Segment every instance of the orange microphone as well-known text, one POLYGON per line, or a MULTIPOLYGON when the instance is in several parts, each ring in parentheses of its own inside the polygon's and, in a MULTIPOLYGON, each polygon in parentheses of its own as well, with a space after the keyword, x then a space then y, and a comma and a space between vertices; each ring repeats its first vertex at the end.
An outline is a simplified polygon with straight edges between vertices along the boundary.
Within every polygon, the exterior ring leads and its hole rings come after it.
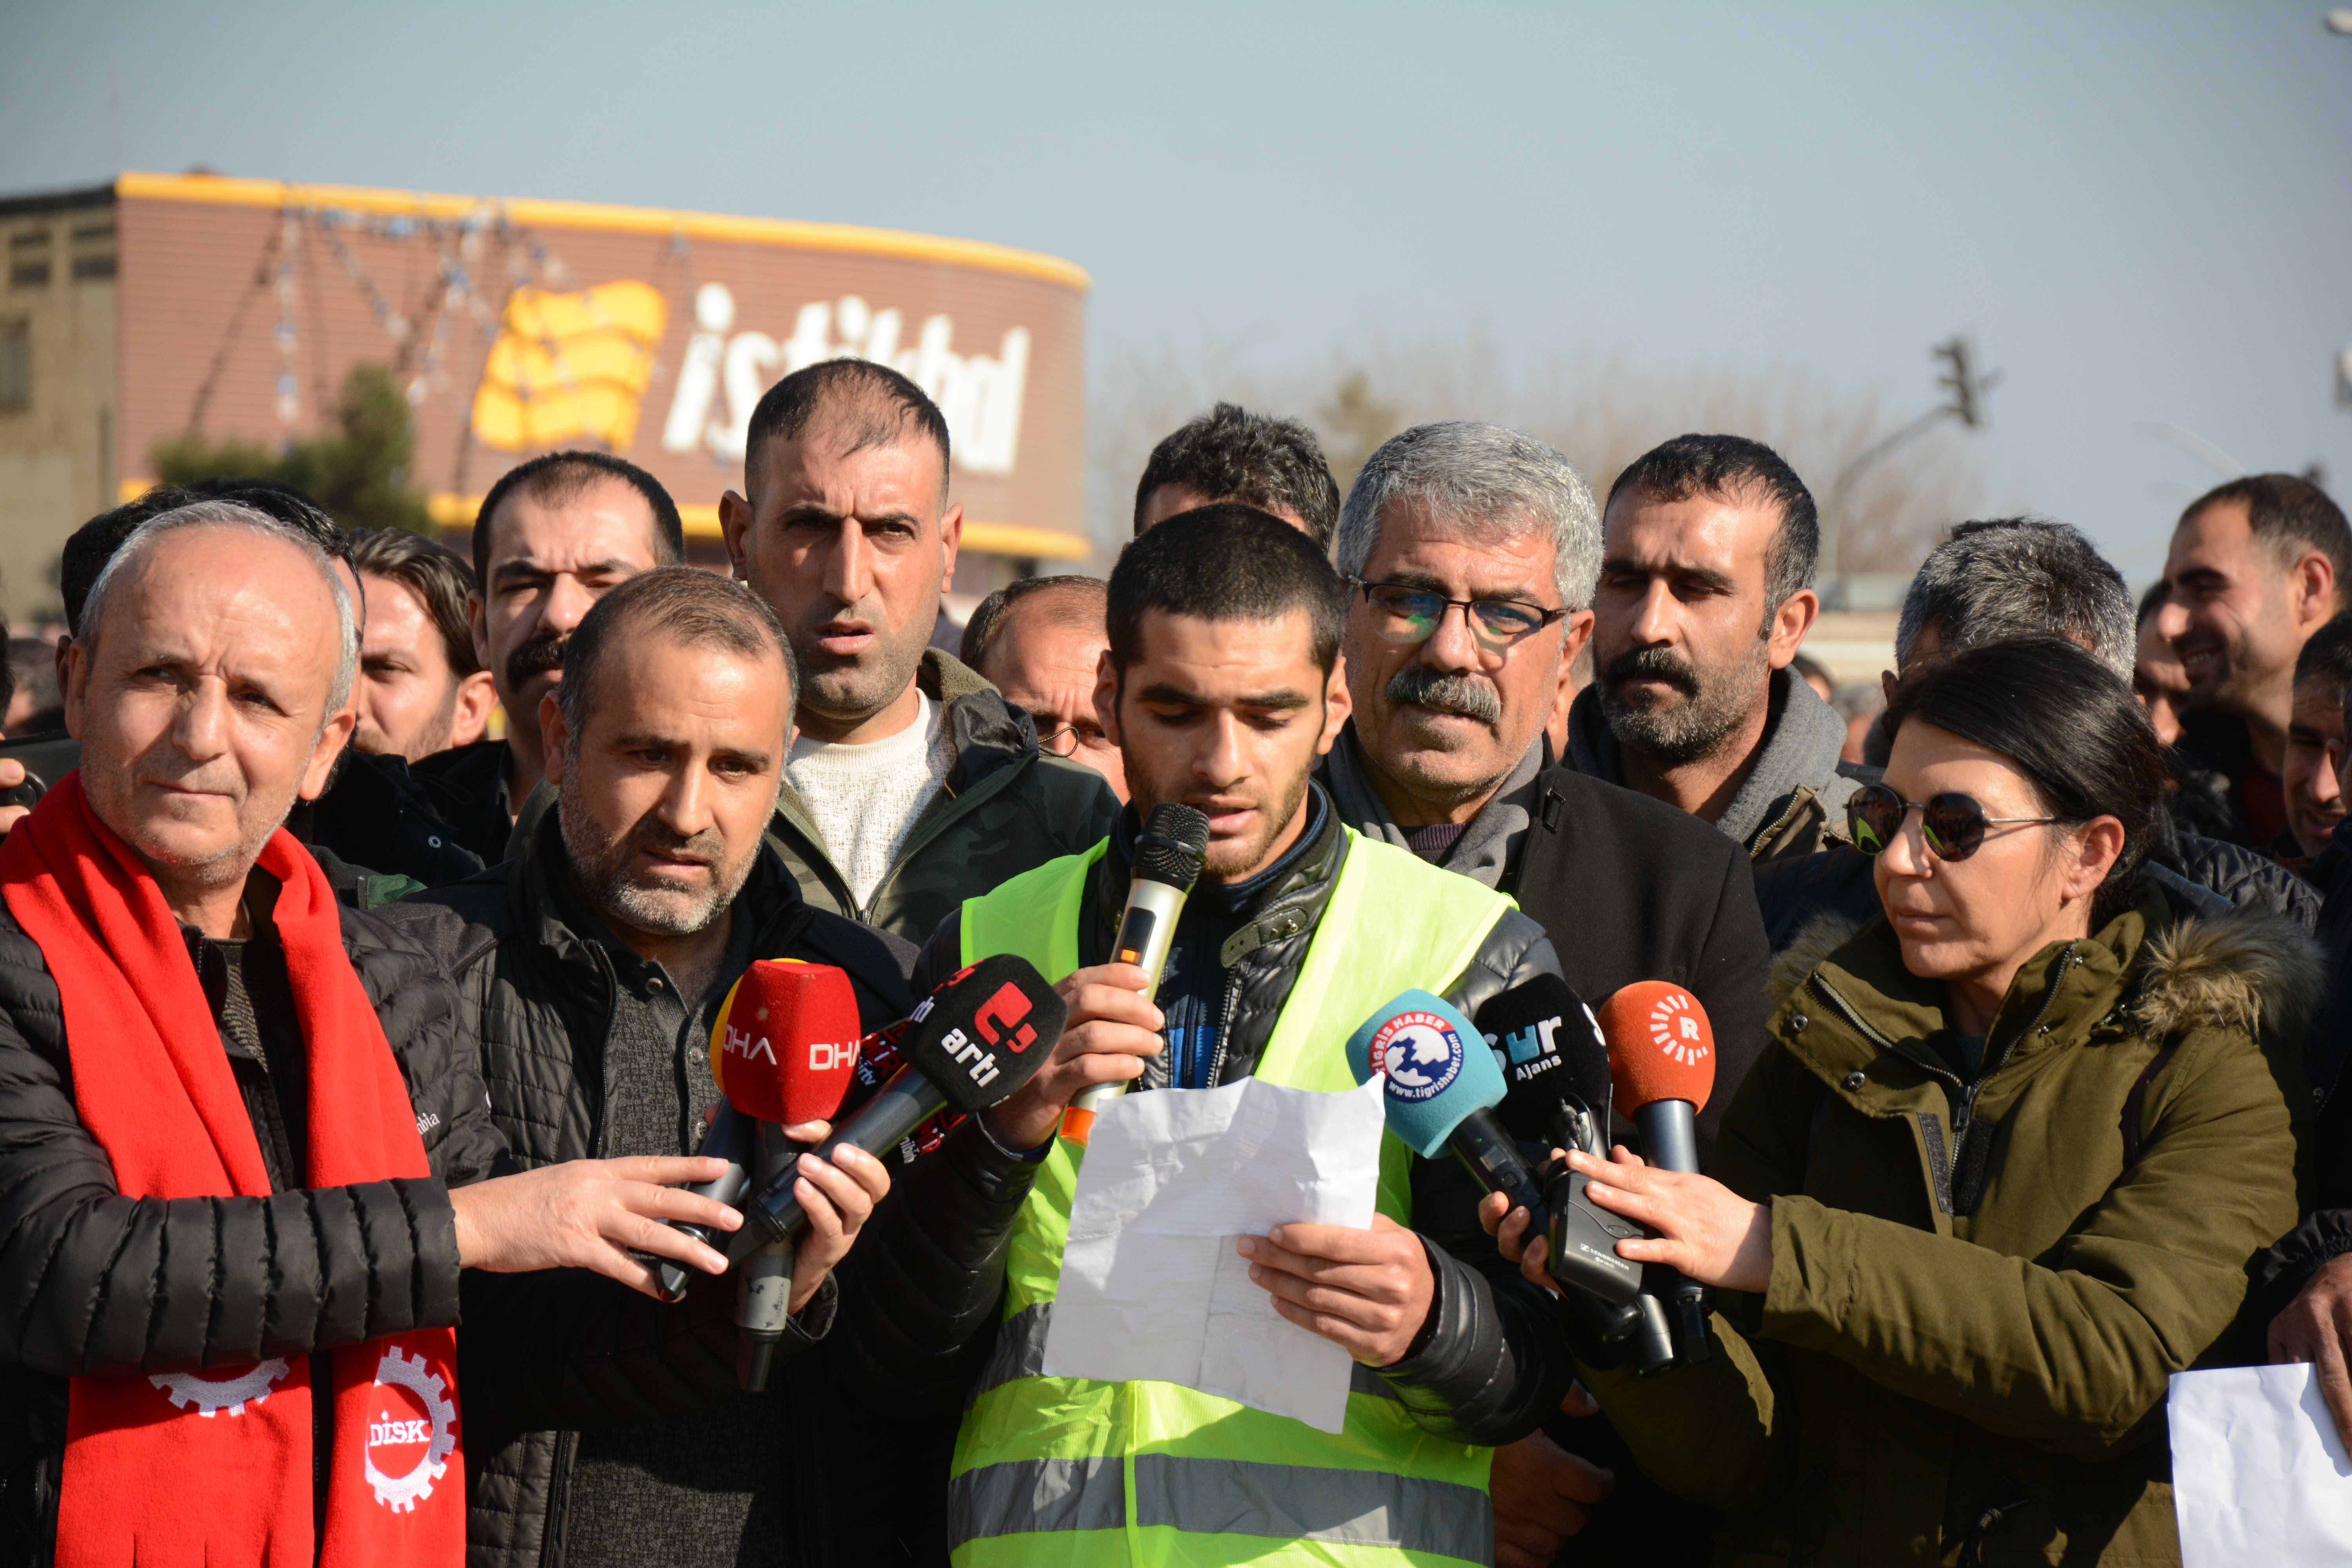
MULTIPOLYGON (((1655 1168, 1689 1173, 1698 1171, 1694 1119, 1712 1093, 1717 1056, 1711 1028, 1704 1008, 1686 988, 1670 982, 1648 981, 1623 985, 1601 1006, 1596 1016, 1607 1045, 1614 1097, 1640 1131, 1645 1160, 1655 1168)), ((1634 1335, 1633 1357, 1644 1373, 1663 1372, 1676 1363, 1675 1334, 1664 1301, 1673 1300, 1679 1330, 1681 1363, 1693 1363, 1707 1359, 1706 1288, 1673 1270, 1654 1266, 1646 1274, 1642 1300, 1643 1327, 1634 1335)))

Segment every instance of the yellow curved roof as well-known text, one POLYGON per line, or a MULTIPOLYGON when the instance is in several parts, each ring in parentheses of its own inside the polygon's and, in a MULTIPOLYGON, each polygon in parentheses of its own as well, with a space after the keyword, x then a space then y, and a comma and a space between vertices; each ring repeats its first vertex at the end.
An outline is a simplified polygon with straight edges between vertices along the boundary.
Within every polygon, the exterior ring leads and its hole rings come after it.
POLYGON ((342 209, 403 216, 452 219, 494 210, 519 225, 631 233, 664 234, 933 261, 1034 278, 1086 292, 1092 285, 1086 269, 1059 258, 985 242, 852 226, 590 203, 525 198, 492 198, 332 184, 314 184, 212 175, 125 172, 114 182, 117 196, 277 208, 288 205, 342 209))

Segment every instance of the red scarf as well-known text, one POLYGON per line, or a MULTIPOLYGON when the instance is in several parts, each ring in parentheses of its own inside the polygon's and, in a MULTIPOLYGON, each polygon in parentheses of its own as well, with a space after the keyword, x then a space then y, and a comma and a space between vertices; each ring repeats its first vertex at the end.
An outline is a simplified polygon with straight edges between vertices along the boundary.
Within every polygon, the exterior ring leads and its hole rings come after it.
MULTIPOLYGON (((463 1463, 457 1442, 453 1329, 397 1334, 332 1352, 333 1440, 321 1543, 314 1524, 311 1362, 302 1354, 195 1372, 72 1378, 56 1558, 61 1568, 226 1563, 346 1568, 461 1563, 464 1552, 463 1463)), ((152 878, 87 805, 78 773, 68 774, 0 844, 0 897, 42 952, 60 994, 78 1115, 111 1160, 119 1192, 129 1197, 262 1196, 272 1191, 256 1136, 181 931, 152 878)), ((308 1181, 320 1188, 430 1173, 407 1092, 379 1022, 342 946, 337 906, 318 864, 282 829, 264 847, 257 864, 282 885, 273 912, 308 1058, 308 1181)))

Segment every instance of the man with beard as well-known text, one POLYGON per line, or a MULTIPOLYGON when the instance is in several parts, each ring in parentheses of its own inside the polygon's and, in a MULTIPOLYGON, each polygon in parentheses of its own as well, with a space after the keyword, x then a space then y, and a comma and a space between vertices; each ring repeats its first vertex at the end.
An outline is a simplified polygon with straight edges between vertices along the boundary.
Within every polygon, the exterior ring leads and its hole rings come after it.
POLYGON ((461 847, 493 866, 520 849, 548 797, 533 798, 545 773, 539 721, 540 702, 560 681, 566 643, 591 606, 618 584, 638 574, 684 560, 682 520, 667 490, 646 471, 610 454, 567 450, 530 459, 500 476, 483 500, 471 538, 476 588, 467 604, 471 636, 508 719, 504 741, 480 741, 422 759, 414 770, 461 847))
POLYGON ((2292 715, 2296 658, 2305 642, 2340 608, 2352 574, 2352 531, 2337 505, 2315 485, 2288 474, 2263 474, 2231 480, 2192 502, 2176 527, 2164 574, 2169 595, 2156 616, 2157 631, 2177 651, 2189 681, 2181 733, 2173 756, 2188 798, 2213 803, 2192 825, 2206 835, 2262 849, 2287 832, 2290 824, 2281 778, 2292 715))
POLYGON ((1714 824, 1759 862, 1809 853, 1844 837, 1844 801, 1857 784, 1839 770, 1846 723, 1789 669, 1820 605, 1811 584, 1819 537, 1813 500, 1800 479, 1770 447, 1736 436, 1684 435, 1652 449, 1621 473, 1609 494, 1594 629, 1595 680, 1570 710, 1569 763, 1578 771, 1623 784, 1714 824))
POLYGON ((1070 1099, 1087 1085, 1137 1079, 1139 1089, 1208 1089, 1249 1079, 1328 1092, 1353 1083, 1342 1047, 1348 1029, 1407 987, 1426 987, 1469 1013, 1506 989, 1558 971, 1542 931, 1496 893, 1349 830, 1310 775, 1349 713, 1339 655, 1347 590, 1304 533, 1253 508, 1215 504, 1162 521, 1124 550, 1108 583, 1108 644, 1094 701, 1119 745, 1134 798, 1107 838, 969 901, 933 934, 919 974, 942 974, 999 952, 1024 954, 1058 984, 1070 1021, 1048 1064, 1009 1102, 976 1119, 1002 1151, 992 1163, 1007 1198, 986 1227, 936 1228, 945 1255, 934 1268, 970 1279, 965 1334, 943 1344, 932 1399, 964 1412, 950 1487, 961 1563, 1126 1561, 1132 1530, 1147 1531, 1145 1560, 1211 1564, 1326 1561, 1336 1541, 1351 1564, 1485 1563, 1492 1545, 1486 1446, 1523 1436, 1561 1395, 1559 1331, 1474 1234, 1477 1190, 1453 1159, 1418 1160, 1391 1140, 1371 1229, 1297 1224, 1238 1240, 1237 1254, 1283 1319, 1343 1345, 1358 1364, 1339 1433, 1168 1384, 1047 1376, 1042 1363, 1080 1151, 1055 1132, 1070 1099), (1114 962, 1113 939, 1145 817, 1163 803, 1190 804, 1210 820, 1204 865, 1178 920, 1155 1006, 1139 969, 1114 962))
POLYGON ((961 507, 949 504, 950 436, 940 409, 908 377, 870 361, 832 360, 793 373, 766 392, 748 423, 744 493, 722 497, 720 521, 736 575, 775 609, 787 629, 801 675, 801 734, 792 750, 773 826, 773 839, 813 903, 918 941, 958 904, 1023 871, 1099 840, 1119 806, 1101 774, 1041 751, 1034 724, 956 658, 929 645, 961 540, 961 507))
POLYGON ((353 748, 410 761, 479 740, 496 698, 492 677, 479 665, 469 626, 468 605, 476 584, 471 570, 458 555, 428 539, 401 530, 355 529, 348 531, 352 563, 367 601, 368 614, 362 655, 353 748))
MULTIPOLYGON (((1354 715, 1318 775, 1349 826, 1511 895, 1549 932, 1570 984, 1594 1005, 1631 981, 1666 978, 1689 986, 1710 1014, 1719 1051, 1717 1090, 1697 1122, 1702 1157, 1738 1083, 1763 1044, 1763 985, 1768 958, 1748 864, 1738 847, 1693 816, 1551 763, 1546 730, 1564 676, 1589 634, 1601 537, 1591 491, 1563 455, 1519 433, 1482 424, 1439 424, 1405 431, 1368 458, 1342 510, 1336 553, 1351 587, 1344 648, 1354 715)), ((1632 1468, 1615 1435, 1580 1394, 1538 1435, 1496 1450, 1493 1473, 1497 1561, 1507 1568, 1534 1568, 1574 1536, 1566 1562, 1704 1562, 1708 1516, 1667 1496, 1632 1468)))
MULTIPOLYGON (((848 972, 868 1029, 909 1011, 898 948, 889 938, 809 907, 764 839, 793 719, 790 657, 776 618, 742 587, 700 569, 674 565, 630 577, 575 622, 560 685, 540 703, 538 746, 558 799, 516 861, 389 910, 452 976, 478 1032, 492 1119, 525 1168, 595 1153, 680 1154, 694 1150, 717 1092, 706 1048, 718 1007, 753 960, 793 958, 848 972)), ((482 1564, 797 1563, 887 1547, 905 1515, 873 1507, 859 1536, 835 1516, 849 1498, 892 1477, 896 1438, 813 1357, 790 1362, 761 1395, 737 1390, 734 1279, 697 1280, 674 1306, 574 1274, 468 1282, 458 1359, 474 1434, 467 1445, 469 1562, 482 1564)), ((834 1166, 806 1155, 797 1192, 814 1221, 795 1258, 792 1352, 826 1335, 839 1290, 828 1276, 889 1184, 880 1162, 850 1151, 834 1166)))

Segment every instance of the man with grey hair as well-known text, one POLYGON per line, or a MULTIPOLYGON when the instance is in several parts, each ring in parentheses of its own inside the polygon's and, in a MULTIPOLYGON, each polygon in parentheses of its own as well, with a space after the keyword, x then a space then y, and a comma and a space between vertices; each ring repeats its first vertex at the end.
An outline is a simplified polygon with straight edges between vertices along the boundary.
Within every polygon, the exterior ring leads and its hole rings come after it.
POLYGON ((124 541, 87 596, 68 666, 66 719, 83 755, 0 847, 0 1255, 21 1260, 0 1395, 0 1448, 10 1455, 0 1555, 119 1561, 177 1553, 249 1563, 268 1554, 453 1562, 463 1542, 459 1489, 419 1458, 404 1511, 327 1505, 330 1476, 357 1474, 378 1405, 330 1395, 395 1360, 415 1373, 436 1444, 454 1443, 461 1400, 453 1341, 462 1271, 593 1270, 645 1289, 655 1276, 632 1248, 716 1270, 719 1255, 657 1219, 733 1226, 727 1207, 675 1189, 719 1173, 705 1160, 585 1161, 484 1181, 502 1151, 446 978, 373 916, 337 904, 319 867, 279 826, 297 799, 317 795, 349 734, 358 640, 350 600, 315 540, 250 508, 212 500, 153 517, 124 541))
MULTIPOLYGON (((606 591, 569 632, 560 678, 532 716, 555 802, 514 860, 388 910, 451 974, 478 1034, 491 1115, 526 1169, 598 1152, 673 1157, 694 1150, 718 1093, 706 1047, 728 992, 755 960, 795 959, 845 970, 869 1031, 908 1014, 904 943, 808 904, 766 836, 794 719, 793 655, 776 615, 746 586, 699 568, 670 564, 633 575, 606 591)), ((761 1395, 738 1390, 733 1281, 698 1282, 677 1305, 656 1303, 584 1277, 482 1281, 467 1291, 460 1364, 480 1434, 469 1446, 469 1561, 480 1565, 790 1562, 848 1490, 910 1462, 907 1434, 889 1433, 826 1364, 793 1360, 761 1395)), ((849 1150, 835 1163, 804 1158, 801 1193, 816 1218, 796 1257, 789 1352, 826 1337, 840 1289, 830 1276, 890 1183, 880 1162, 849 1150)), ((861 1521, 844 1510, 835 1542, 846 1559, 880 1560, 891 1535, 925 1519, 898 1507, 861 1521)), ((817 1124, 792 1130, 804 1142, 824 1136, 817 1124)))
MULTIPOLYGON (((1709 1012, 1720 1052, 1717 1092, 1697 1122, 1701 1152, 1710 1150, 1722 1109, 1762 1046, 1766 951, 1748 861, 1738 845, 1689 814, 1552 763, 1546 728, 1590 629, 1601 535, 1591 490, 1564 455, 1522 434, 1486 424, 1422 426, 1391 438, 1368 458, 1342 510, 1335 552, 1351 591, 1343 643, 1353 716, 1318 774, 1348 826, 1512 895, 1549 933, 1570 985, 1595 1003, 1631 981, 1668 978, 1690 987, 1709 1012)), ((1707 1517, 1643 1479, 1614 1434, 1580 1396, 1564 1422, 1496 1452, 1492 1480, 1498 1563, 1544 1563, 1570 1535, 1580 1535, 1580 1562, 1647 1561, 1678 1542, 1704 1554, 1707 1517)))
POLYGON ((1689 434, 1668 440, 1635 460, 1613 482, 1605 513, 1605 550, 1595 602, 1595 680, 1570 710, 1569 763, 1578 771, 1619 783, 1705 819, 1743 846, 1755 862, 1806 854, 1844 837, 1843 805, 1857 784, 1839 769, 1846 725, 1790 668, 1820 607, 1811 585, 1819 540, 1814 501, 1799 478, 1769 447, 1738 436, 1689 434))
MULTIPOLYGON (((2139 647, 2134 602, 2123 577, 2078 529, 2053 521, 2014 518, 1962 521, 1930 552, 1907 590, 1897 622, 1895 669, 1881 676, 1887 701, 1964 649, 2022 637, 2058 636, 2080 645, 2129 684, 2139 647)), ((2173 841, 2151 856, 2149 873, 2191 903, 2231 904, 2286 916, 2311 929, 2317 920, 2319 900, 2313 887, 2256 851, 2200 834, 2175 798, 2173 841)), ((1879 901, 1868 859, 1846 845, 1833 845, 1819 855, 1781 860, 1759 868, 1757 887, 1770 944, 1781 951, 1826 913, 1861 923, 1877 915, 1879 901)), ((1882 721, 1865 739, 1865 761, 1883 766, 1889 742, 1882 721)))

